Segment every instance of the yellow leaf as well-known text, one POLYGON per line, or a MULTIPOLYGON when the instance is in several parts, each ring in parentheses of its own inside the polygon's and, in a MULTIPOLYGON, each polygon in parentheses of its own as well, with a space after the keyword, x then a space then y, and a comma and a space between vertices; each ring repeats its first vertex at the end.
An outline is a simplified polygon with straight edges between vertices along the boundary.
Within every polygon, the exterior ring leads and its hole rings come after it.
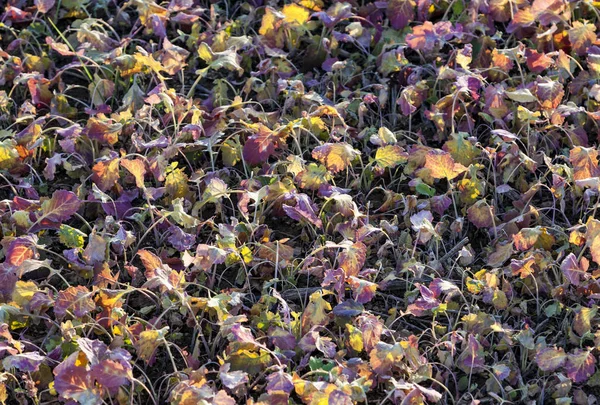
POLYGON ((138 158, 133 160, 123 159, 120 162, 121 166, 123 167, 130 173, 134 176, 135 181, 138 188, 144 188, 144 178, 146 171, 145 163, 142 159, 138 158))
POLYGON ((169 329, 168 326, 158 330, 149 330, 141 332, 137 341, 136 346, 138 357, 146 361, 150 360, 156 349, 161 343, 169 329))
POLYGON ((1 142, 0 143, 0 169, 7 169, 13 167, 19 156, 18 152, 15 148, 14 142, 11 140, 6 140, 1 142))
POLYGON ((355 327, 350 324, 345 324, 348 331, 349 335, 348 341, 351 348, 357 352, 361 352, 364 348, 364 344, 363 340, 362 333, 359 329, 355 327))
POLYGON ((303 24, 309 20, 310 16, 309 11, 305 8, 299 5, 293 3, 284 6, 282 11, 285 16, 285 22, 291 25, 299 25, 303 24))
POLYGON ((460 174, 466 171, 466 169, 461 163, 456 163, 449 153, 435 150, 427 153, 426 158, 425 167, 430 169, 430 174, 433 178, 438 179, 447 178, 445 179, 452 180, 460 174))
POLYGON ((166 176, 165 185, 166 191, 169 196, 174 199, 179 198, 185 197, 189 190, 188 183, 188 177, 182 169, 174 169, 166 176))
POLYGON ((337 173, 346 169, 355 158, 360 155, 360 152, 355 150, 348 143, 328 143, 315 148, 312 153, 313 158, 324 164, 329 171, 333 173, 337 173))
POLYGON ((310 163, 305 170, 300 173, 297 177, 297 180, 300 187, 313 190, 318 190, 321 185, 326 183, 333 178, 324 165, 318 165, 314 163, 310 163))
POLYGON ((481 151, 467 139, 467 134, 463 132, 461 132, 452 135, 452 139, 446 142, 444 149, 450 153, 453 159, 463 165, 468 166, 478 157, 481 151))
POLYGON ((208 64, 213 61, 214 57, 213 52, 209 46, 204 42, 202 42, 199 47, 198 51, 199 57, 203 60, 208 64))
POLYGON ((22 281, 20 280, 16 282, 16 285, 12 295, 12 299, 18 306, 22 307, 26 305, 33 297, 34 293, 38 291, 37 285, 32 281, 22 281))
POLYGON ((275 29, 275 24, 279 19, 275 11, 269 7, 265 7, 265 13, 262 19, 261 26, 259 30, 259 35, 267 35, 271 31, 275 29))
POLYGON ((244 245, 240 250, 240 254, 242 258, 246 264, 249 264, 253 259, 252 251, 248 247, 244 245))
POLYGON ((322 297, 330 292, 317 291, 311 295, 309 302, 301 318, 302 332, 303 335, 307 333, 313 325, 326 325, 329 321, 329 313, 326 311, 331 311, 331 304, 322 297))
POLYGON ((499 310, 503 310, 507 308, 508 304, 507 296, 506 295, 502 290, 496 289, 493 295, 492 302, 495 308, 499 310))
POLYGON ((383 169, 389 168, 393 168, 402 163, 405 163, 408 159, 408 155, 403 148, 397 145, 387 145, 377 149, 375 157, 375 163, 378 168, 383 169))

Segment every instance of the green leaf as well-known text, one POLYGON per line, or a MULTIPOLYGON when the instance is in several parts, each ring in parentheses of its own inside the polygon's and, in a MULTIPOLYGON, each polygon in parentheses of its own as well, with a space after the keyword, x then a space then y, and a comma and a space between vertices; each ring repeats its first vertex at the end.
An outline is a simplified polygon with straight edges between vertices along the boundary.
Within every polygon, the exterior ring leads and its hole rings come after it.
POLYGON ((68 225, 62 224, 59 229, 58 233, 60 242, 70 248, 82 248, 84 245, 85 238, 87 235, 83 232, 79 230, 68 225))

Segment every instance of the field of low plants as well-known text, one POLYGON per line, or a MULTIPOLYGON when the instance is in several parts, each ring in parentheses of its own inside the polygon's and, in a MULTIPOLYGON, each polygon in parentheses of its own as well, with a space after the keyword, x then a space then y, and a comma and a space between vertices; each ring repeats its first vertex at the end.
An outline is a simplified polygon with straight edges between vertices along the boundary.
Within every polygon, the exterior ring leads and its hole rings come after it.
POLYGON ((4 0, 0 14, 0 404, 346 405, 357 404, 598 404, 600 400, 600 163, 600 2, 589 0, 392 0, 384 1, 264 0, 4 0))

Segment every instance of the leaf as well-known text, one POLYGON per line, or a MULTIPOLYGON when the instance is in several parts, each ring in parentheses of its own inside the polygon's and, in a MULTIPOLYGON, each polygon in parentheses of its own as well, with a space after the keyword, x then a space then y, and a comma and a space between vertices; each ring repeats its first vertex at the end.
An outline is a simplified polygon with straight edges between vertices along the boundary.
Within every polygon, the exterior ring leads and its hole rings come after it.
POLYGON ((134 176, 137 188, 144 188, 144 177, 146 173, 146 166, 144 160, 137 158, 132 160, 126 159, 121 159, 120 162, 121 166, 123 167, 134 176))
POLYGON ((35 293, 39 291, 38 286, 32 281, 23 281, 20 280, 16 282, 14 290, 12 294, 12 301, 20 307, 25 307, 31 300, 35 293))
POLYGON ((481 345, 473 334, 469 334, 465 348, 458 358, 458 367, 466 373, 475 373, 483 369, 485 365, 485 353, 481 345))
POLYGON ((19 237, 13 239, 9 244, 5 251, 6 263, 16 267, 21 265, 25 260, 32 259, 36 255, 35 244, 35 240, 30 237, 19 237))
POLYGON ((513 241, 516 249, 522 251, 527 251, 533 247, 538 248, 542 248, 549 251, 555 242, 555 238, 551 235, 547 233, 547 229, 542 227, 537 228, 523 228, 515 235, 513 235, 513 241))
POLYGON ((138 255, 144 266, 146 270, 146 277, 151 278, 155 276, 156 271, 164 266, 162 261, 159 257, 147 250, 143 249, 138 251, 138 255))
POLYGON ((596 315, 598 311, 598 307, 594 305, 592 308, 584 307, 580 307, 574 311, 575 315, 573 323, 573 329, 581 336, 591 331, 592 327, 592 320, 596 315))
POLYGON ((582 257, 580 262, 577 261, 577 257, 572 253, 568 254, 561 264, 560 268, 563 274, 568 281, 570 283, 575 286, 579 286, 581 284, 581 280, 589 278, 589 274, 587 272, 589 265, 589 261, 582 257))
POLYGON ((378 342, 373 350, 370 351, 369 356, 369 362, 374 372, 378 375, 383 377, 391 375, 393 367, 401 367, 402 365, 401 361, 404 357, 404 351, 402 347, 398 342, 393 345, 382 342, 378 342))
POLYGON ((81 248, 84 246, 84 242, 87 235, 83 232, 78 229, 72 227, 68 225, 61 224, 58 233, 60 242, 70 248, 81 248))
POLYGON ((467 170, 461 163, 456 163, 449 153, 437 150, 433 150, 428 152, 426 156, 425 167, 429 169, 431 177, 438 179, 446 178, 450 181, 467 170))
POLYGON ((292 377, 288 374, 282 371, 278 371, 268 375, 266 379, 267 380, 266 391, 269 393, 273 393, 279 391, 285 392, 289 394, 294 389, 294 385, 292 381, 292 377))
POLYGON ((273 131, 264 125, 262 124, 258 124, 256 133, 250 136, 246 141, 243 148, 243 158, 250 164, 257 164, 266 162, 269 158, 274 153, 276 148, 280 146, 280 137, 273 131))
POLYGON ((591 256, 595 263, 600 264, 600 221, 594 219, 590 217, 587 222, 586 227, 586 231, 585 235, 586 243, 590 250, 591 256))
POLYGON ((45 359, 45 356, 40 355, 38 352, 28 352, 9 356, 3 359, 2 364, 5 370, 16 369, 22 372, 35 372, 39 370, 39 367, 45 359))
POLYGON ((592 353, 592 350, 576 349, 573 352, 568 354, 566 363, 564 367, 568 377, 575 383, 581 383, 587 381, 588 378, 594 374, 596 361, 595 357, 592 353))
POLYGON ((167 175, 165 181, 165 185, 166 193, 173 199, 181 198, 186 197, 189 191, 188 181, 189 179, 186 173, 181 169, 175 168, 170 171, 167 175))
POLYGON ((16 145, 13 139, 6 139, 0 143, 0 169, 8 169, 14 166, 19 158, 19 154, 15 147, 16 145))
POLYGON ((55 303, 54 310, 55 315, 59 318, 64 318, 68 311, 72 313, 77 318, 81 318, 88 314, 95 309, 95 304, 91 297, 93 293, 88 290, 85 286, 73 286, 59 292, 55 303))
POLYGON ((356 276, 362 269, 365 263, 366 259, 367 247, 361 242, 356 242, 341 252, 338 257, 338 262, 340 267, 344 270, 347 277, 352 276, 356 276))
POLYGON ((459 163, 468 166, 474 162, 481 152, 471 141, 467 139, 467 134, 463 132, 459 132, 451 135, 452 139, 446 142, 444 146, 444 150, 450 153, 453 159, 459 163))
POLYGON ((47 13, 52 7, 54 7, 56 0, 34 0, 34 4, 39 12, 43 14, 47 13))
POLYGON ((309 196, 303 193, 298 194, 294 193, 292 197, 295 202, 295 205, 283 205, 283 210, 289 217, 298 221, 305 220, 319 228, 323 225, 321 220, 318 216, 318 207, 312 201, 309 196))
POLYGON ((92 378, 85 366, 80 365, 76 365, 79 352, 75 352, 68 357, 64 361, 54 368, 53 373, 55 375, 54 382, 54 387, 63 399, 67 400, 71 399, 85 405, 102 405, 101 392, 100 387, 96 387, 92 378))
POLYGON ((584 20, 583 22, 576 20, 572 22, 572 28, 568 30, 568 37, 572 47, 576 54, 580 56, 583 56, 587 54, 588 47, 595 43, 597 38, 595 33, 596 29, 596 25, 584 20))
POLYGON ((548 77, 538 77, 536 80, 534 90, 536 96, 541 103, 542 110, 553 110, 559 107, 565 93, 563 85, 559 82, 555 81, 548 77))
POLYGON ((305 169, 297 175, 296 179, 300 187, 312 190, 318 190, 321 185, 326 184, 333 178, 325 166, 319 164, 311 163, 305 169))
POLYGON ((356 157, 361 154, 346 143, 342 143, 327 143, 313 149, 312 154, 313 158, 317 160, 324 165, 332 173, 337 173, 346 169, 356 157))
POLYGON ((423 285, 418 284, 419 291, 421 296, 411 304, 407 305, 407 312, 415 316, 419 317, 429 315, 431 311, 439 307, 441 303, 435 296, 433 292, 427 287, 423 285))
POLYGON ((389 145, 377 148, 374 161, 376 166, 382 170, 388 168, 393 168, 399 165, 399 164, 406 163, 408 159, 408 155, 401 146, 397 145, 389 145))
POLYGON ((396 30, 400 30, 407 26, 415 17, 415 12, 416 2, 413 0, 389 0, 387 6, 387 15, 390 21, 391 27, 396 30))
POLYGON ((538 366, 541 370, 547 372, 551 372, 556 370, 562 367, 566 364, 567 359, 567 355, 562 348, 555 348, 545 347, 547 348, 540 349, 536 355, 535 359, 538 366))
POLYGON ((283 14, 269 6, 266 6, 265 10, 258 33, 266 38, 274 46, 278 48, 283 48, 285 36, 281 29, 283 26, 285 17, 283 14))
POLYGON ((484 228, 489 228, 494 226, 494 207, 489 206, 485 200, 479 200, 474 204, 467 210, 468 216, 469 221, 473 224, 479 229, 484 228))
POLYGON ((452 26, 451 22, 445 21, 439 22, 434 25, 431 21, 425 21, 423 24, 414 26, 411 33, 406 36, 406 44, 413 49, 422 51, 426 53, 432 52, 442 44, 441 35, 447 32, 448 28, 452 26))
POLYGON ((231 49, 221 52, 213 52, 210 46, 203 42, 201 42, 198 52, 200 57, 209 65, 209 68, 216 70, 223 68, 230 71, 234 71, 241 75, 245 70, 240 66, 239 61, 240 57, 236 53, 235 49, 231 49))
POLYGON ((111 188, 116 185, 119 180, 119 159, 115 158, 110 160, 105 160, 97 162, 92 168, 93 174, 91 178, 92 180, 97 186, 101 191, 105 192, 111 188))
POLYGON ((107 241, 100 235, 96 234, 96 232, 92 232, 89 238, 88 244, 83 252, 82 256, 87 263, 91 265, 95 265, 104 261, 106 257, 107 245, 107 241))
POLYGON ((282 9, 282 13, 284 17, 285 22, 292 26, 297 25, 301 25, 305 23, 309 20, 310 16, 310 12, 305 8, 297 4, 294 3, 285 5, 282 9))
POLYGON ((136 350, 138 357, 148 363, 150 361, 159 345, 163 343, 164 338, 169 330, 168 326, 161 329, 157 329, 142 331, 139 336, 135 343, 136 350))
POLYGON ((92 139, 104 144, 113 145, 117 143, 123 127, 122 123, 114 123, 109 120, 103 120, 93 117, 88 120, 86 127, 87 135, 90 139, 92 139))
POLYGON ((40 219, 38 221, 43 218, 44 221, 59 222, 63 222, 69 219, 74 214, 77 212, 81 204, 81 202, 76 195, 72 192, 64 190, 59 190, 54 192, 51 198, 43 202, 41 208, 42 213, 40 219))
POLYGON ((526 103, 533 102, 537 101, 537 97, 534 96, 529 89, 523 88, 525 89, 521 89, 513 91, 505 91, 505 93, 511 100, 516 101, 520 103, 526 103))
POLYGON ((350 276, 348 280, 349 285, 352 287, 354 300, 360 304, 365 304, 371 301, 375 296, 379 284, 351 276, 350 276))
POLYGON ((200 221, 196 218, 186 213, 183 206, 184 200, 183 198, 178 198, 173 200, 173 211, 169 213, 171 218, 180 225, 186 228, 193 228, 200 225, 200 221))
POLYGON ((580 180, 600 176, 600 169, 598 166, 598 151, 594 148, 588 148, 577 146, 570 150, 569 160, 573 166, 573 176, 574 180, 580 180))
MULTIPOLYGON (((533 49, 527 48, 525 52, 526 62, 528 69, 532 72, 538 74, 551 67, 554 62, 554 60, 542 52, 540 53, 533 49)), ((521 89, 520 91, 525 91, 528 89, 521 89)), ((522 102, 528 102, 527 100, 522 102)), ((508 96, 512 99, 510 95, 508 96)), ((520 102, 522 101, 516 100, 520 102)))
POLYGON ((330 320, 330 315, 328 311, 332 310, 331 304, 322 297, 329 293, 319 290, 310 295, 309 302, 301 317, 301 331, 302 335, 306 334, 314 326, 324 326, 328 324, 330 320))

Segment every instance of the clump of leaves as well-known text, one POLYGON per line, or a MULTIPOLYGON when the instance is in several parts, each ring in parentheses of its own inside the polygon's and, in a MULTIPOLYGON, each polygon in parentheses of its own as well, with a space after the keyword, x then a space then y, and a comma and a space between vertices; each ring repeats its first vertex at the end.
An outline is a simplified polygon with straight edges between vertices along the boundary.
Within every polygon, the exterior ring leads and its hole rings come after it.
POLYGON ((2 11, 0 50, 0 403, 280 404, 433 403, 595 403, 598 384, 600 239, 599 198, 600 45, 596 2, 545 0, 510 2, 421 1, 327 2, 319 0, 214 2, 137 0, 105 2, 37 0, 11 0, 2 11))

